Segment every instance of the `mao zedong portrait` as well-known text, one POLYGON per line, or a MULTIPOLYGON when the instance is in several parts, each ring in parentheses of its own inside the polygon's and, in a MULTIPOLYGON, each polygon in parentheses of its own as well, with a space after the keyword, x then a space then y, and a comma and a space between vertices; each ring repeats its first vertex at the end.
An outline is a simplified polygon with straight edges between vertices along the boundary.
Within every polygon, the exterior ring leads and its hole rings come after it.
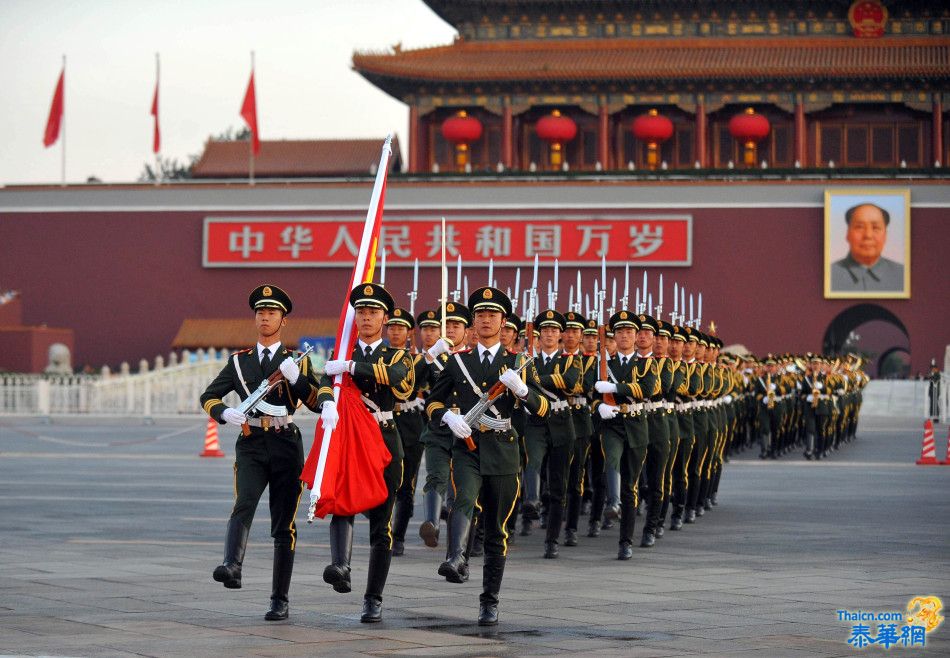
POLYGON ((905 273, 903 264, 886 258, 882 255, 890 222, 890 215, 886 210, 871 203, 862 203, 848 209, 845 213, 847 228, 846 239, 850 247, 849 254, 844 258, 833 263, 831 267, 831 289, 835 292, 863 292, 867 291, 900 292, 904 290, 904 281, 905 273))

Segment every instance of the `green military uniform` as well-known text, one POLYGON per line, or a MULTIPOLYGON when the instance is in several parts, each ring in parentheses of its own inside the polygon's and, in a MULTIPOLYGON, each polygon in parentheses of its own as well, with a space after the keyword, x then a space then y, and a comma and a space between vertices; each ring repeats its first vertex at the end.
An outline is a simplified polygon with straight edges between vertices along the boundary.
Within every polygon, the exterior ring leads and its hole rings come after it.
MULTIPOLYGON (((486 625, 497 623, 498 597, 507 555, 506 521, 511 513, 518 493, 521 462, 517 436, 510 424, 517 403, 524 404, 532 414, 543 418, 549 410, 548 400, 540 393, 537 373, 529 362, 521 374, 517 390, 525 389, 520 400, 507 387, 470 429, 474 451, 459 437, 452 448, 452 475, 456 489, 456 499, 449 518, 449 557, 439 568, 439 573, 451 582, 463 582, 466 559, 464 553, 476 502, 480 502, 485 526, 483 581, 483 590, 480 600, 479 624, 486 625)), ((518 367, 523 357, 509 352, 498 342, 488 349, 480 343, 475 349, 455 353, 446 363, 445 368, 432 387, 427 406, 433 425, 445 424, 455 428, 464 423, 463 416, 498 382, 505 372, 518 367)), ((473 292, 468 302, 473 314, 483 311, 502 313, 502 319, 512 311, 510 302, 504 292, 486 286, 473 292)))
MULTIPOLYGON (((690 476, 687 493, 686 523, 693 523, 696 517, 704 515, 703 502, 701 496, 703 479, 707 478, 713 446, 714 430, 709 411, 712 400, 713 375, 710 364, 696 361, 696 371, 700 379, 699 387, 694 394, 693 426, 695 439, 695 447, 691 457, 690 476)), ((694 329, 698 344, 707 349, 709 345, 708 337, 700 331, 694 329)))
MULTIPOLYGON (((685 462, 680 449, 680 444, 687 442, 691 445, 692 440, 681 437, 680 428, 680 417, 683 412, 676 405, 678 393, 685 381, 686 366, 679 360, 674 361, 671 357, 666 359, 663 367, 670 372, 670 382, 663 392, 663 399, 666 409, 665 417, 667 421, 670 445, 670 450, 664 477, 663 499, 659 521, 655 529, 657 538, 661 536, 671 503, 675 472, 678 468, 685 473, 685 462)), ((685 341, 685 336, 676 333, 679 328, 658 319, 658 335, 665 335, 671 340, 677 339, 685 341), (675 338, 678 334, 681 338, 675 338)))
MULTIPOLYGON (((391 524, 396 492, 401 483, 404 453, 393 413, 396 403, 408 401, 414 390, 412 357, 404 350, 391 348, 383 344, 381 338, 369 345, 358 339, 350 356, 349 370, 355 384, 359 388, 364 405, 377 421, 385 444, 392 458, 383 475, 388 491, 387 500, 364 513, 370 524, 370 559, 361 622, 380 622, 382 595, 391 562, 393 537, 391 524)), ((331 564, 324 570, 324 581, 333 586, 334 590, 343 593, 350 592, 350 559, 352 548, 354 516, 333 515, 330 525, 331 564)), ((355 287, 350 296, 350 303, 355 308, 381 308, 388 315, 394 311, 394 303, 390 294, 378 284, 365 283, 355 287)), ((332 377, 326 374, 321 382, 319 403, 333 402, 332 377)))
MULTIPOLYGON (((420 438, 425 425, 424 404, 421 391, 427 387, 429 369, 422 354, 411 355, 413 388, 405 402, 395 402, 393 414, 403 450, 402 475, 402 482, 397 491, 392 524, 393 544, 393 555, 398 556, 404 553, 405 534, 410 520, 413 515, 416 482, 423 454, 423 447, 420 438)), ((386 325, 403 325, 411 333, 415 327, 415 320, 406 309, 396 308, 386 325)))
MULTIPOLYGON (((575 437, 573 454, 568 478, 567 505, 565 520, 565 546, 572 546, 576 544, 576 536, 584 493, 587 460, 589 455, 593 428, 589 397, 597 377, 596 364, 596 353, 585 354, 579 349, 572 354, 564 353, 579 362, 580 375, 574 388, 569 391, 569 402, 575 437)), ((565 316, 566 326, 586 330, 587 320, 577 312, 569 311, 565 316)))
MULTIPOLYGON (((773 438, 777 440, 780 423, 780 409, 778 405, 778 398, 781 394, 779 378, 768 372, 763 372, 756 379, 754 383, 754 391, 758 408, 760 444, 760 458, 775 457, 775 449, 773 445, 773 438)), ((770 355, 765 362, 766 369, 776 364, 775 360, 770 355)))
MULTIPOLYGON (((265 618, 271 620, 287 618, 288 596, 296 544, 295 516, 302 488, 299 478, 304 462, 302 439, 291 413, 302 403, 315 410, 317 403, 317 385, 308 359, 304 358, 299 365, 300 375, 292 384, 285 379, 264 398, 264 402, 284 410, 280 416, 269 416, 257 411, 250 412, 245 427, 236 442, 234 472, 235 501, 226 533, 224 563, 214 571, 214 579, 228 588, 240 588, 242 566, 248 534, 260 498, 265 488, 269 487, 271 534, 274 540, 273 586, 270 610, 265 618)), ((229 408, 222 400, 228 393, 236 392, 243 401, 266 379, 277 373, 282 362, 293 357, 293 353, 278 343, 266 347, 261 345, 234 354, 200 397, 201 404, 206 413, 219 423, 225 423, 224 414, 229 408)), ((260 309, 276 309, 287 315, 292 311, 292 303, 284 291, 274 285, 261 285, 249 296, 249 305, 256 312, 260 309)))
MULTIPOLYGON (((683 375, 683 382, 676 390, 676 401, 678 416, 680 441, 674 466, 672 501, 671 529, 680 530, 687 517, 688 492, 691 482, 699 480, 699 466, 702 456, 697 445, 697 435, 694 422, 696 414, 694 400, 702 388, 702 374, 698 363, 683 361, 680 368, 683 375)), ((698 343, 698 337, 692 327, 678 327, 674 334, 674 339, 698 343)))
MULTIPOLYGON (((606 454, 604 445, 602 427, 602 418, 591 410, 590 468, 590 478, 592 493, 588 532, 588 537, 599 537, 601 529, 602 518, 607 496, 606 454)), ((598 377, 599 360, 598 355, 594 352, 590 371, 592 381, 589 385, 587 397, 592 402, 594 395, 593 383, 598 377)), ((597 321, 593 319, 587 319, 583 334, 588 335, 598 335, 599 331, 597 321)), ((619 484, 616 492, 619 500, 619 484)))
MULTIPOLYGON (((423 508, 425 517, 419 531, 420 535, 428 547, 438 546, 440 517, 444 499, 451 510, 455 492, 451 479, 452 445, 456 439, 448 427, 437 423, 427 422, 420 439, 424 447, 426 470, 426 481, 423 488, 424 494, 423 508)), ((467 306, 449 301, 445 306, 445 319, 463 323, 467 327, 471 325, 471 315, 467 306)), ((439 355, 427 365, 430 388, 438 379, 445 367, 450 355, 444 353, 439 355)), ((420 325, 429 324, 441 327, 442 308, 434 311, 428 311, 425 318, 420 325)), ((426 400, 426 414, 431 417, 427 395, 426 400)))
MULTIPOLYGON (((556 348, 551 354, 541 353, 534 359, 539 378, 541 391, 547 398, 550 412, 543 417, 528 415, 525 429, 525 441, 527 453, 527 465, 525 470, 526 492, 525 508, 530 505, 537 509, 540 505, 540 470, 547 459, 548 507, 544 557, 555 559, 558 555, 558 544, 567 497, 567 483, 573 454, 575 435, 569 396, 581 378, 581 361, 572 356, 562 355, 556 348)), ((533 320, 539 331, 552 326, 562 332, 566 327, 566 321, 562 314, 552 309, 546 309, 533 320)))
MULTIPOLYGON (((826 376, 816 370, 803 378, 801 395, 805 397, 804 416, 806 432, 806 447, 804 453, 806 459, 820 459, 824 452, 832 403, 826 376)), ((811 360, 814 368, 821 363, 820 357, 814 356, 811 360)))
MULTIPOLYGON (((648 505, 641 546, 648 547, 654 545, 656 529, 659 524, 665 485, 664 478, 670 454, 670 436, 664 395, 668 393, 672 385, 672 373, 666 366, 667 358, 654 358, 651 352, 645 355, 637 354, 637 369, 652 368, 656 374, 656 384, 652 392, 644 398, 650 400, 645 403, 649 439, 644 470, 649 488, 648 505)), ((641 330, 650 329, 655 335, 659 329, 658 321, 649 315, 641 314, 639 318, 641 330)))
MULTIPOLYGON (((618 468, 620 477, 620 530, 618 558, 624 560, 632 558, 632 546, 638 496, 637 481, 645 462, 649 440, 643 400, 651 396, 658 386, 656 366, 652 359, 645 359, 641 364, 634 354, 624 355, 618 353, 608 360, 608 381, 616 386, 616 391, 613 395, 615 405, 605 403, 606 394, 602 393, 593 401, 593 408, 604 420, 602 426, 607 468, 618 468), (606 405, 615 407, 615 415, 605 417, 599 408, 606 405)), ((630 327, 639 331, 638 318, 633 312, 619 311, 609 319, 610 329, 615 332, 619 328, 630 327)))

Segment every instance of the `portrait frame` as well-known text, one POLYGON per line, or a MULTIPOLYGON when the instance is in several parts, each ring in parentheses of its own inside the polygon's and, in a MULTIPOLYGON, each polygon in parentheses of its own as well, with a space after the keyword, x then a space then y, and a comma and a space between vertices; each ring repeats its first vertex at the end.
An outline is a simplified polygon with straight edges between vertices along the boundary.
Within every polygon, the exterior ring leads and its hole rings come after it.
POLYGON ((827 188, 824 193, 824 299, 908 299, 911 295, 911 273, 910 188, 850 187, 846 188, 827 188), (864 203, 873 204, 888 211, 890 219, 887 229, 887 236, 881 258, 903 266, 903 279, 901 288, 873 290, 856 290, 834 285, 833 266, 851 253, 846 239, 848 228, 844 215, 847 209, 864 203))

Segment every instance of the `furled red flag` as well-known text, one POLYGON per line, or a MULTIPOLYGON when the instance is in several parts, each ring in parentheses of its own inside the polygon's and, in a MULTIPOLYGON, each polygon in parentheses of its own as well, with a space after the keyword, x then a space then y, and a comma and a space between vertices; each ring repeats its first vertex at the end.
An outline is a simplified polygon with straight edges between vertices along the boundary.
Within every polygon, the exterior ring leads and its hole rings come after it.
MULTIPOLYGON (((311 490, 309 520, 316 516, 323 518, 328 514, 351 515, 376 507, 384 501, 388 494, 383 471, 392 458, 383 440, 378 424, 361 400, 359 390, 348 374, 335 376, 334 391, 339 417, 337 427, 331 431, 318 422, 313 443, 300 478, 311 490)), ((354 330, 355 311, 349 303, 349 292, 360 283, 372 280, 382 220, 389 160, 391 153, 391 134, 385 140, 361 240, 349 287, 346 291, 337 332, 334 354, 340 359, 351 354, 356 338, 354 330)))
POLYGON ((253 69, 251 75, 241 109, 240 114, 247 124, 251 131, 252 143, 252 151, 254 155, 259 155, 260 151, 260 145, 257 118, 254 73, 253 69))
POLYGON ((153 153, 159 153, 161 141, 160 135, 159 112, 159 78, 157 73, 153 99, 150 114, 154 117, 153 140, 153 153))
POLYGON ((64 67, 59 78, 55 90, 44 134, 43 143, 45 148, 52 145, 58 140, 64 111, 64 81, 65 69, 64 67))

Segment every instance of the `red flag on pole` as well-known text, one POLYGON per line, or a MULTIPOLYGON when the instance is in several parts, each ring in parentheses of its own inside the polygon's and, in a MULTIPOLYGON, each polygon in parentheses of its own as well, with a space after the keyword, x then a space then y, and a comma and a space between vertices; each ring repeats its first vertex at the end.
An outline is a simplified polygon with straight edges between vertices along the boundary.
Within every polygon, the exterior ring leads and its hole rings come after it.
POLYGON ((58 140, 61 126, 64 109, 64 81, 65 69, 64 67, 59 78, 55 90, 44 134, 43 143, 44 147, 48 147, 54 144, 58 140))
POLYGON ((257 118, 254 72, 252 69, 251 75, 241 109, 240 114, 245 121, 252 133, 252 151, 254 155, 259 155, 260 151, 260 147, 257 118))
POLYGON ((154 117, 153 140, 153 153, 159 153, 161 141, 160 135, 159 112, 159 78, 158 63, 156 62, 157 69, 156 72, 156 80, 152 104, 150 114, 154 117))
MULTIPOLYGON (((360 399, 358 390, 349 375, 337 375, 334 381, 334 393, 338 408, 339 422, 335 430, 326 429, 318 422, 313 443, 300 478, 311 490, 310 520, 315 516, 323 518, 328 514, 352 515, 375 507, 384 501, 388 494, 382 472, 392 458, 383 440, 377 423, 360 399)), ((340 359, 352 353, 356 337, 354 326, 355 311, 349 303, 349 293, 357 284, 372 280, 375 267, 375 256, 380 235, 389 160, 391 152, 391 134, 384 143, 359 250, 340 315, 334 353, 340 359)))

